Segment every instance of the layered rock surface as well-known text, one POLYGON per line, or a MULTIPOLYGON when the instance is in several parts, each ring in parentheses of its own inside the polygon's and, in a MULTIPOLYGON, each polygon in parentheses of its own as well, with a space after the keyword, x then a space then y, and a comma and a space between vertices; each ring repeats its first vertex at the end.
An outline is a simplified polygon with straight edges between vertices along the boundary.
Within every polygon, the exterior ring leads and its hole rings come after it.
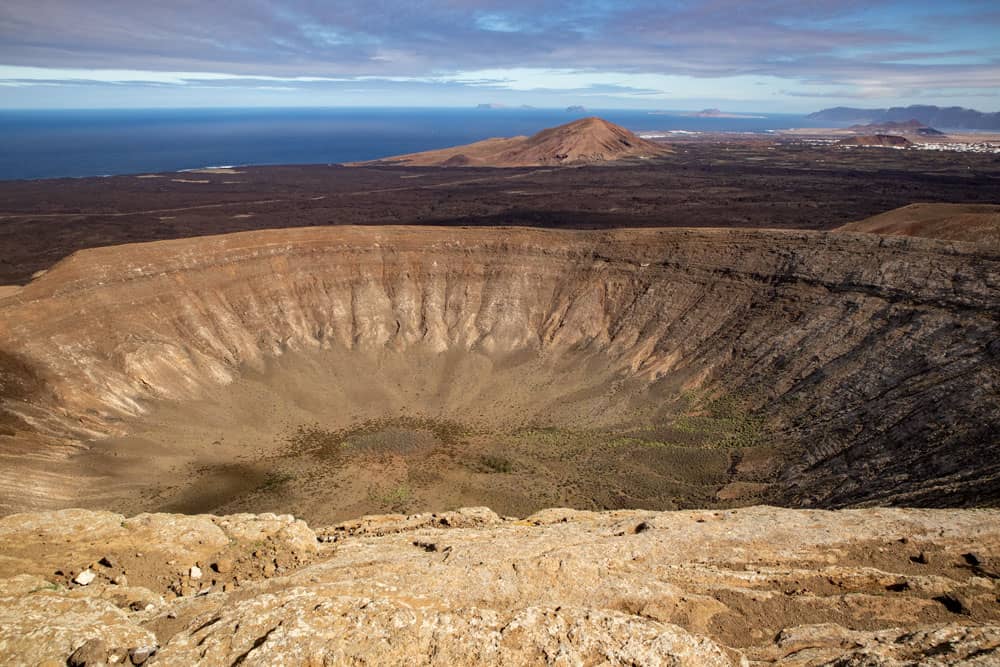
MULTIPOLYGON (((668 421, 683 396, 736 397, 747 409, 755 436, 770 448, 761 461, 736 424, 733 438, 720 443, 731 471, 705 481, 723 497, 744 498, 746 485, 765 483, 774 501, 831 505, 858 503, 954 504, 993 503, 1000 497, 1000 460, 992 455, 1000 422, 999 257, 968 244, 862 234, 681 229, 562 232, 519 229, 455 230, 390 228, 278 230, 88 250, 78 253, 0 304, 0 361, 2 398, 0 500, 3 510, 113 504, 107 494, 138 496, 170 468, 218 462, 274 455, 239 442, 199 440, 182 452, 172 436, 146 445, 100 445, 163 422, 255 423, 269 429, 288 417, 273 412, 240 383, 281 360, 294 370, 266 384, 300 424, 322 419, 341 429, 358 420, 412 414, 459 420, 478 414, 489 429, 506 420, 546 426, 692 431, 701 423, 697 411, 683 425, 668 421), (287 380, 312 374, 308 387, 287 380), (211 412, 184 412, 186 406, 207 406, 211 412)), ((657 451, 636 446, 624 463, 641 456, 658 475, 657 451)), ((625 496, 587 504, 612 507, 645 502, 625 496)))
POLYGON ((376 516, 313 530, 288 517, 146 515, 133 518, 83 511, 12 515, 0 521, 0 662, 13 665, 64 664, 71 654, 87 665, 114 656, 152 653, 146 664, 169 665, 471 664, 814 665, 995 664, 1000 657, 999 514, 996 510, 844 510, 833 512, 754 507, 737 510, 670 512, 623 511, 598 513, 553 508, 521 520, 502 518, 485 508, 415 516, 376 516), (85 587, 70 582, 67 573, 91 567, 99 576, 85 587))

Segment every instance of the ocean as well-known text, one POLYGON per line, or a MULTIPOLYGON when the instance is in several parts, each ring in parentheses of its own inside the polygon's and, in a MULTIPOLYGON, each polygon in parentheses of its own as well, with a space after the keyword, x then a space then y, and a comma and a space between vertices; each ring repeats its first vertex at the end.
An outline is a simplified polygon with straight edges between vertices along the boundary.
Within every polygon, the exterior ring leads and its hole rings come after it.
POLYGON ((366 109, 352 108, 254 109, 82 110, 0 111, 0 180, 93 176, 172 171, 218 165, 323 164, 374 159, 391 155, 459 145, 490 137, 529 134, 585 116, 598 115, 641 134, 681 130, 698 131, 758 132, 811 125, 803 116, 782 114, 757 114, 757 118, 703 118, 666 115, 660 112, 616 110, 590 110, 578 113, 547 109, 366 109))

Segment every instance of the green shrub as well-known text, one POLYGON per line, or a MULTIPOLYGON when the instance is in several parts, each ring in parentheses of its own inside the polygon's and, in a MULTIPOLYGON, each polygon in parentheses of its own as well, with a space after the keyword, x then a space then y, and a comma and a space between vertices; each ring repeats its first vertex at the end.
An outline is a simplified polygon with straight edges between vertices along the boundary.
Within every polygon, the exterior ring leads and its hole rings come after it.
POLYGON ((505 457, 497 455, 483 455, 479 460, 482 467, 486 469, 486 472, 493 473, 509 473, 513 472, 515 467, 512 461, 505 457))

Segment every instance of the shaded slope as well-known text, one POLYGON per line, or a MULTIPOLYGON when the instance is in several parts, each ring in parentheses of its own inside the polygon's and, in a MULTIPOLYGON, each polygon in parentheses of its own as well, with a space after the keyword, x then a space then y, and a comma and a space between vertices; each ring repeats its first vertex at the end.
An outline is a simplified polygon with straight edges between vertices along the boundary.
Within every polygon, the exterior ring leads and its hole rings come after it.
POLYGON ((671 152, 667 146, 643 139, 624 128, 599 118, 591 117, 541 131, 530 137, 496 138, 451 148, 386 158, 364 164, 396 164, 412 166, 462 166, 513 167, 595 163, 662 156, 671 152))
POLYGON ((971 242, 1000 248, 1000 206, 987 204, 978 205, 964 204, 918 203, 906 206, 839 227, 837 231, 852 231, 897 236, 913 236, 971 242))
MULTIPOLYGON (((990 455, 1000 423, 998 327, 1000 258, 963 244, 858 234, 685 229, 563 232, 516 229, 456 230, 383 227, 278 230, 89 250, 78 253, 0 304, 0 350, 6 351, 3 404, 9 418, 0 442, 4 459, 0 488, 4 508, 111 502, 160 482, 153 469, 270 460, 288 453, 253 437, 317 422, 324 432, 355 428, 368 419, 394 419, 404 414, 469 423, 479 433, 506 435, 537 428, 553 459, 531 465, 557 471, 558 453, 606 451, 606 461, 645 461, 650 494, 668 488, 668 475, 688 468, 670 454, 689 441, 729 457, 730 473, 700 481, 711 491, 731 482, 764 482, 771 501, 828 505, 890 502, 932 505, 995 503, 1000 497, 1000 461, 990 455), (565 450, 543 438, 581 429, 610 432, 607 441, 571 440, 565 450), (207 423, 199 438, 147 440, 152 432, 207 423), (245 440, 215 437, 248 424, 261 430, 245 440)), ((455 443, 388 429, 375 441, 355 437, 349 450, 385 460, 391 486, 372 481, 375 495, 390 504, 428 479, 407 474, 410 446, 448 455, 455 443)), ((556 494, 537 503, 670 507, 669 496, 642 496, 635 483, 607 498, 556 494)), ((303 468, 288 461, 281 480, 258 479, 262 491, 288 479, 287 496, 257 498, 268 507, 280 507, 310 483, 303 468)), ((356 475, 346 476, 341 491, 316 483, 327 511, 348 492, 367 496, 356 475)), ((499 464, 496 477, 477 477, 487 490, 519 482, 499 464)), ((609 474, 596 460, 590 479, 570 478, 584 490, 609 474)), ((354 459, 325 459, 335 472, 354 459)), ((238 480, 249 476, 238 468, 224 471, 238 480)), ((208 477, 196 488, 217 488, 208 477)))

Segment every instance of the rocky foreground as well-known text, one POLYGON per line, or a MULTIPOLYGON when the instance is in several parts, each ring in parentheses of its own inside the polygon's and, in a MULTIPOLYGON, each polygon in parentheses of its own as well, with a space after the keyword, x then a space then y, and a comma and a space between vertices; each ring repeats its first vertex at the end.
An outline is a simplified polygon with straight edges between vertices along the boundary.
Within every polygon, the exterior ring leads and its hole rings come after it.
POLYGON ((79 510, 12 515, 0 521, 0 663, 7 665, 98 665, 548 664, 709 665, 769 664, 814 665, 996 664, 1000 659, 1000 511, 884 509, 809 511, 756 507, 736 510, 667 512, 623 511, 596 513, 552 508, 518 521, 479 507, 438 514, 373 516, 316 530, 289 516, 241 515, 223 517, 150 514, 133 517, 79 510))

